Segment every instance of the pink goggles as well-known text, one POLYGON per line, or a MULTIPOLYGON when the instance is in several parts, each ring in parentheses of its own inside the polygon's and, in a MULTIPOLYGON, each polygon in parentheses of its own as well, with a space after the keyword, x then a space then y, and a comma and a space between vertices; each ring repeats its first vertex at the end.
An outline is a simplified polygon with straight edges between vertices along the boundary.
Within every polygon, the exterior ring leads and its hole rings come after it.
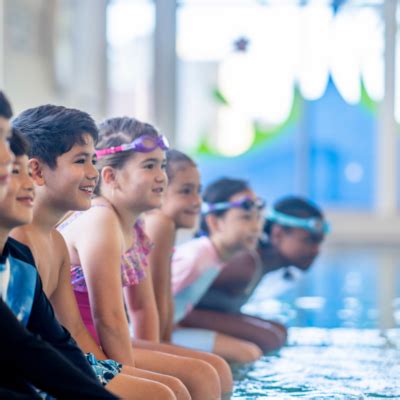
POLYGON ((149 135, 142 135, 134 140, 130 143, 104 149, 97 150, 95 155, 99 158, 112 154, 120 152, 132 150, 138 152, 146 153, 154 151, 158 147, 165 151, 169 149, 169 143, 167 139, 164 135, 157 136, 149 135))

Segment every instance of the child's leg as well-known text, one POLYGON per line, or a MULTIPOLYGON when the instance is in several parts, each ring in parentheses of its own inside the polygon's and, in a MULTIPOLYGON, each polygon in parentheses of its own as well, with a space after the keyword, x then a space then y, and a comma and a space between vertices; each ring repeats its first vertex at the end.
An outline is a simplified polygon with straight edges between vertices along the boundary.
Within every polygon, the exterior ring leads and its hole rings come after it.
POLYGON ((127 375, 121 373, 116 376, 106 385, 106 389, 113 393, 118 397, 122 399, 136 400, 149 399, 177 400, 177 398, 169 387, 161 383, 149 380, 127 375))
POLYGON ((213 351, 214 353, 219 355, 227 360, 231 362, 246 363, 254 362, 260 358, 263 354, 262 350, 254 343, 235 338, 234 337, 218 333, 216 337, 215 343, 213 351))
MULTIPOLYGON (((151 349, 180 356, 193 358, 202 360, 207 362, 215 368, 220 379, 221 387, 221 394, 231 393, 233 386, 233 379, 231 369, 225 360, 219 356, 205 351, 199 351, 167 343, 157 343, 141 340, 134 340, 133 342, 135 349, 136 347, 151 349)), ((210 351, 212 351, 211 347, 210 351)))
POLYGON ((184 327, 194 327, 214 330, 222 334, 231 336, 257 344, 262 350, 265 353, 276 350, 283 346, 287 337, 287 331, 284 326, 276 322, 269 321, 243 314, 230 314, 211 310, 195 309, 180 323, 184 327))
POLYGON ((220 399, 221 390, 220 385, 219 378, 215 369, 209 364, 204 361, 165 353, 136 347, 134 350, 135 364, 138 368, 174 376, 180 379, 188 389, 193 400, 205 400, 220 399))
POLYGON ((236 338, 213 331, 197 328, 182 328, 178 327, 173 333, 172 338, 174 344, 195 350, 199 350, 211 352, 231 362, 246 363, 255 361, 262 356, 262 350, 254 343, 236 338))
POLYGON ((124 365, 122 369, 122 374, 133 376, 139 378, 145 378, 143 379, 154 381, 169 387, 173 392, 177 400, 190 400, 191 397, 188 390, 182 382, 177 378, 172 376, 149 371, 129 366, 124 365))

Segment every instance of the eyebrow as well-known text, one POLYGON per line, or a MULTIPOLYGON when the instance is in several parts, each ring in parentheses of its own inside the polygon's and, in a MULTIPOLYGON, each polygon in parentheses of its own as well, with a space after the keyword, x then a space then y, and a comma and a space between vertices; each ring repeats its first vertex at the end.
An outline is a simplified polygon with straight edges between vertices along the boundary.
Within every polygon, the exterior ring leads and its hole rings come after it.
POLYGON ((91 153, 83 151, 81 152, 80 152, 74 155, 74 157, 84 156, 89 157, 95 157, 96 155, 95 153, 91 153))
POLYGON ((149 158, 144 160, 140 163, 143 164, 147 162, 151 162, 162 163, 166 161, 165 159, 159 160, 161 159, 155 158, 149 158))

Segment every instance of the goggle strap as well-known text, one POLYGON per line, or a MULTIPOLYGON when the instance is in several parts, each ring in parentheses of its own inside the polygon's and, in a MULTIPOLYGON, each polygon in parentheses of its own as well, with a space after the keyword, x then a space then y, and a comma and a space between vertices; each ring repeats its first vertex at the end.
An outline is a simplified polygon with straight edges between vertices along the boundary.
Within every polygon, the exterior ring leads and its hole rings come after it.
POLYGON ((313 218, 301 218, 279 212, 272 208, 270 208, 267 213, 267 220, 273 222, 277 223, 281 225, 290 227, 306 229, 307 230, 314 233, 323 233, 325 234, 330 232, 330 227, 329 223, 319 218, 311 217, 313 218))

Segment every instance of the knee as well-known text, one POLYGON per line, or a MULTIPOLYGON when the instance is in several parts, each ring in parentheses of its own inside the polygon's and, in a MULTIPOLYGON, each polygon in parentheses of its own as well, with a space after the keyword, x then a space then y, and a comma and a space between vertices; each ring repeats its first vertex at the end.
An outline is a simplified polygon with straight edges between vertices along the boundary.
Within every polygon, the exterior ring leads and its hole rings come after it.
POLYGON ((263 351, 262 350, 257 344, 245 341, 240 341, 242 342, 238 344, 236 360, 234 361, 241 363, 249 363, 253 362, 257 360, 263 355, 263 351))
POLYGON ((146 392, 146 397, 149 396, 149 398, 153 399, 172 400, 176 400, 182 398, 177 396, 172 389, 165 385, 161 383, 156 382, 152 382, 151 388, 147 394, 146 392))
MULTIPOLYGON (((181 380, 175 377, 167 375, 165 375, 163 384, 167 386, 172 391, 174 395, 174 399, 181 400, 190 400, 191 397, 189 391, 181 380)), ((156 398, 158 397, 153 397, 156 398)))
POLYGON ((233 386, 233 378, 231 369, 228 363, 221 357, 217 355, 213 354, 209 354, 209 359, 205 360, 210 363, 215 369, 220 379, 221 387, 221 393, 227 393, 232 392, 233 386))
POLYGON ((203 387, 202 391, 207 391, 207 398, 211 398, 215 399, 220 397, 221 389, 220 379, 216 370, 212 365, 207 362, 202 360, 193 359, 187 362, 189 363, 185 366, 190 373, 190 380, 196 384, 197 387, 199 383, 203 387), (204 383, 208 383, 205 386, 204 383))

